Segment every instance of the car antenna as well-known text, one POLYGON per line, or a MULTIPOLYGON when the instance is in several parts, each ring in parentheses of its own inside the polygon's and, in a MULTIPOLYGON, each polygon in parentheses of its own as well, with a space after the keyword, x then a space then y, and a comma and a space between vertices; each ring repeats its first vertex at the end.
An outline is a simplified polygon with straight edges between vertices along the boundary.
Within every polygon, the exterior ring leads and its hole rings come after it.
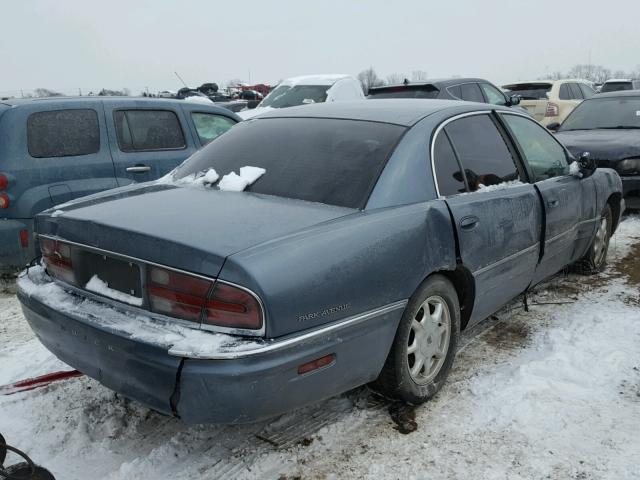
POLYGON ((174 73, 177 77, 183 84, 186 88, 189 88, 185 81, 182 78, 178 73, 174 71, 174 73))

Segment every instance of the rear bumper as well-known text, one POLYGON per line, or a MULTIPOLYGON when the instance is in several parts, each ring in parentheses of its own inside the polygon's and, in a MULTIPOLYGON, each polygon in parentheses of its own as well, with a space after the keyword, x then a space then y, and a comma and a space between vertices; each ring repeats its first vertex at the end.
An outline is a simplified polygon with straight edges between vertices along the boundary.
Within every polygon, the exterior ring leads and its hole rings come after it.
POLYGON ((32 234, 33 230, 33 219, 27 219, 13 220, 11 219, 0 219, 0 274, 5 273, 13 273, 27 265, 35 256, 34 239, 32 234), (20 230, 28 230, 29 245, 23 248, 20 241, 20 230))
POLYGON ((620 176, 622 181, 623 191, 623 196, 625 199, 626 207, 630 209, 640 209, 640 175, 636 175, 632 176, 620 176))
MULTIPOLYGON (((214 359, 173 351, 166 343, 150 341, 147 334, 144 341, 135 339, 128 333, 116 330, 113 326, 132 319, 100 324, 103 315, 95 310, 97 303, 66 292, 35 294, 32 288, 25 289, 19 280, 18 294, 26 319, 42 343, 60 359, 110 388, 163 413, 177 415, 187 423, 247 423, 274 416, 343 392, 374 380, 384 364, 406 301, 398 302, 369 313, 341 321, 332 327, 275 341, 251 342, 248 348, 218 353, 208 350, 204 357, 225 357, 214 359), (301 365, 330 354, 336 355, 332 363, 317 370, 300 375, 297 368, 301 365), (59 308, 60 295, 68 295, 68 301, 77 303, 73 309, 59 308)), ((104 315, 120 316, 124 313, 105 306, 104 315)), ((208 338, 215 334, 200 332, 208 338)))

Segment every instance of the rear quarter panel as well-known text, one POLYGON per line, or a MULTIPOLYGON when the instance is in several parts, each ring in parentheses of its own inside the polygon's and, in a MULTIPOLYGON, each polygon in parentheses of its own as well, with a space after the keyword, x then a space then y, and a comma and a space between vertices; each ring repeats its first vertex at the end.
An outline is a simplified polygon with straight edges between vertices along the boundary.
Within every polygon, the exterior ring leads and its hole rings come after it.
POLYGON ((456 264, 454 235, 446 205, 440 199, 417 204, 360 212, 322 224, 300 233, 242 251, 228 258, 220 274, 220 278, 248 287, 260 296, 266 307, 266 332, 268 337, 277 337, 335 321, 409 298, 428 274, 440 270, 453 270, 456 264))

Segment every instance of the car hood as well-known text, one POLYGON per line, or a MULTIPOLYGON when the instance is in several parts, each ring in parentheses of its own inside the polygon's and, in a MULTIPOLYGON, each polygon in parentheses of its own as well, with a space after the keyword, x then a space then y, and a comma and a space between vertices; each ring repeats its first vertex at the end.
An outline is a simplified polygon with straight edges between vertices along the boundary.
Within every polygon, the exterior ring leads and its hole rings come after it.
POLYGON ((557 139, 563 143, 570 151, 576 157, 584 152, 589 152, 593 158, 599 162, 600 166, 608 167, 619 160, 627 158, 640 156, 640 130, 628 129, 629 130, 619 129, 602 129, 598 130, 581 130, 561 132, 561 131, 556 134, 557 139))
POLYGON ((245 192, 225 192, 205 187, 165 185, 152 183, 70 203, 37 215, 37 233, 52 235, 74 242, 140 259, 211 276, 217 276, 228 256, 248 248, 300 231, 317 224, 350 214, 357 210, 245 192))

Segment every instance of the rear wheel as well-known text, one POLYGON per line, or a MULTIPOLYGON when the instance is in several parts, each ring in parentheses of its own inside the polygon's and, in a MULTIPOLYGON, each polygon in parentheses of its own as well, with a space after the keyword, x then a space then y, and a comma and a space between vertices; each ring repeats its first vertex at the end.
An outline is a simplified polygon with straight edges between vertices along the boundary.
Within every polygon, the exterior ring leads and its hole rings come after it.
POLYGON ((603 271, 605 267, 612 227, 612 214, 610 206, 606 205, 598 222, 596 229, 596 233, 592 243, 584 257, 574 264, 574 270, 582 274, 595 274, 603 271))
POLYGON ((441 275, 434 275, 425 281, 412 297, 406 307, 395 337, 391 350, 382 371, 373 386, 383 394, 415 404, 423 403, 437 393, 444 383, 454 359, 460 328, 460 312, 458 296, 451 282, 441 275))

